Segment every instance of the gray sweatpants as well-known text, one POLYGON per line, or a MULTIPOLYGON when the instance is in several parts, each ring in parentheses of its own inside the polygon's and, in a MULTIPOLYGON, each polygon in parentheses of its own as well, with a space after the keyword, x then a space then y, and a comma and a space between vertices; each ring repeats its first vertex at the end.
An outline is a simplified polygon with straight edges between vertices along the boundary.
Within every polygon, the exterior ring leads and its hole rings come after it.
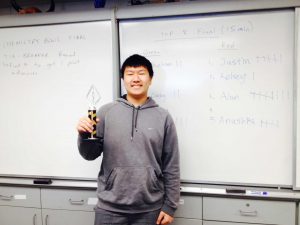
POLYGON ((99 209, 95 212, 95 221, 94 225, 156 225, 156 222, 160 212, 160 210, 152 211, 153 212, 139 213, 134 214, 124 213, 118 213, 99 209))

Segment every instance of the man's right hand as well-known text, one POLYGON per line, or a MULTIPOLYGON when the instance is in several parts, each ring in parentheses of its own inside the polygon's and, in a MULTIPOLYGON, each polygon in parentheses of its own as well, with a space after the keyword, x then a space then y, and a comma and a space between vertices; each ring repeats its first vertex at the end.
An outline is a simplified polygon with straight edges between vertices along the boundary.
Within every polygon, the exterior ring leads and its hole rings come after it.
MULTIPOLYGON (((96 123, 87 117, 81 117, 77 125, 77 129, 78 133, 82 134, 83 133, 92 133, 93 129, 93 125, 96 123)), ((96 121, 99 122, 99 120, 97 117, 96 121)))

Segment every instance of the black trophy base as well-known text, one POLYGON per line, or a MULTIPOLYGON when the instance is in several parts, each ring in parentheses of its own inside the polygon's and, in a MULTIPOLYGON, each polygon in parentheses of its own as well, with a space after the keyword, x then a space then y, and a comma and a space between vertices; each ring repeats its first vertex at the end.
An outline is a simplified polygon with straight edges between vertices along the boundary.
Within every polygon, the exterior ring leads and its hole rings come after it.
POLYGON ((98 137, 87 137, 89 138, 84 138, 83 141, 88 142, 97 142, 101 139, 98 137))
POLYGON ((100 138, 96 137, 90 137, 86 139, 90 140, 98 140, 100 138))

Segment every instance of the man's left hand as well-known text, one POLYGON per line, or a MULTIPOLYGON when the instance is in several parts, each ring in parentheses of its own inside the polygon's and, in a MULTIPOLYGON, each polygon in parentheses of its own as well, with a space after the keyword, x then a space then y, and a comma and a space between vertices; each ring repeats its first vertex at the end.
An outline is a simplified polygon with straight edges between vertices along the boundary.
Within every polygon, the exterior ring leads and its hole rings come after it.
POLYGON ((159 225, 166 225, 171 223, 174 219, 173 217, 162 211, 161 211, 157 220, 156 224, 159 225))

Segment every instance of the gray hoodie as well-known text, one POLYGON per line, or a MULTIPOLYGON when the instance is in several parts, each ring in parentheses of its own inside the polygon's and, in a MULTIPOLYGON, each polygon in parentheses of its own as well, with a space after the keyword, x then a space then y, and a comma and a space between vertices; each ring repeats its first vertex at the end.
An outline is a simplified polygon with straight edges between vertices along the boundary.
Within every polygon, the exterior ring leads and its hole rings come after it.
POLYGON ((177 135, 174 123, 169 113, 164 109, 158 106, 153 99, 149 98, 143 106, 135 107, 122 97, 114 102, 103 106, 98 110, 97 115, 100 121, 97 125, 97 135, 101 138, 98 142, 87 140, 84 134, 78 137, 78 145, 80 153, 85 159, 92 160, 103 154, 103 157, 98 179, 98 187, 97 191, 98 201, 97 207, 103 209, 116 212, 133 213, 145 212, 160 209, 170 215, 174 214, 179 200, 180 190, 179 156, 177 135))

